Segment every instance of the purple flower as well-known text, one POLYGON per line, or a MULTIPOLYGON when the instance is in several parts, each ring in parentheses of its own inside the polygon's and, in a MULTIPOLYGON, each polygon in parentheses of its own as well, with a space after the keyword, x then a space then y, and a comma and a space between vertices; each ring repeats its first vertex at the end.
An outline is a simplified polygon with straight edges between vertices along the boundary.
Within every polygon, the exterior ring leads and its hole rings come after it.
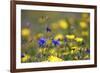
POLYGON ((88 49, 87 48, 86 53, 90 53, 90 50, 88 49))
POLYGON ((40 47, 44 47, 45 43, 46 43, 46 39, 44 38, 40 38, 38 41, 38 43, 40 47))
POLYGON ((26 54, 21 53, 21 54, 22 59, 25 55, 26 54))
POLYGON ((60 42, 57 40, 52 40, 52 42, 55 46, 60 45, 60 42))
POLYGON ((51 32, 51 30, 48 26, 46 29, 47 32, 51 32))
POLYGON ((67 38, 64 38, 64 42, 67 42, 67 38))

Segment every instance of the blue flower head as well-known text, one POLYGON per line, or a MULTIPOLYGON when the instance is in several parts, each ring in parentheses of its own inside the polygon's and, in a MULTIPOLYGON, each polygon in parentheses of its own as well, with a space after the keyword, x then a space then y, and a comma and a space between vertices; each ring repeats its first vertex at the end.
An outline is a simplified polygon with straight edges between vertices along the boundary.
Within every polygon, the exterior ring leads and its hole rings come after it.
POLYGON ((40 38, 38 41, 39 46, 42 47, 45 45, 46 41, 46 39, 44 38, 40 38))
POLYGON ((55 46, 60 45, 60 42, 57 40, 52 40, 52 42, 55 46))

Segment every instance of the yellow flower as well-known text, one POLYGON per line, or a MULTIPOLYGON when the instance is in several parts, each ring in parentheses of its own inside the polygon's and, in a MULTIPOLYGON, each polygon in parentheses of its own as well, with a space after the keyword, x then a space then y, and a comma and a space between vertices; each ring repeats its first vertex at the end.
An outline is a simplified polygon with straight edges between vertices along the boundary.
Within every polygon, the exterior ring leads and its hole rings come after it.
POLYGON ((51 45, 52 41, 53 40, 47 40, 47 45, 51 45))
POLYGON ((26 54, 25 57, 22 58, 22 62, 26 62, 30 57, 30 56, 26 54))
POLYGON ((86 22, 82 21, 78 24, 80 24, 80 27, 84 29, 84 28, 88 28, 86 27, 88 26, 86 22))
POLYGON ((66 38, 72 40, 75 38, 75 35, 71 34, 73 35, 66 35, 66 38))
POLYGON ((56 53, 55 49, 50 49, 49 52, 51 54, 55 54, 56 53))
POLYGON ((81 49, 77 46, 72 46, 71 49, 74 50, 79 50, 81 49))
POLYGON ((78 37, 74 39, 77 41, 75 42, 82 42, 83 40, 83 38, 78 37))
POLYGON ((61 34, 57 34, 54 39, 56 40, 60 39, 61 40, 65 37, 61 34))
POLYGON ((37 40, 41 37, 43 37, 43 34, 42 33, 38 33, 34 35, 33 38, 35 40, 37 40))
POLYGON ((64 61, 62 59, 55 56, 49 56, 48 59, 48 61, 53 62, 57 62, 64 61))
POLYGON ((72 46, 71 49, 71 54, 77 53, 77 52, 81 49, 76 46, 72 46))
POLYGON ((58 23, 60 28, 63 29, 67 29, 68 27, 68 22, 65 20, 60 20, 58 23))
POLYGON ((71 50, 71 54, 74 54, 74 50, 71 50))
POLYGON ((24 37, 29 37, 30 33, 30 29, 28 28, 22 28, 21 36, 22 35, 24 37))
POLYGON ((82 34, 84 36, 88 36, 88 31, 83 31, 82 34))
POLYGON ((44 48, 39 48, 38 52, 41 53, 42 53, 42 49, 44 48))

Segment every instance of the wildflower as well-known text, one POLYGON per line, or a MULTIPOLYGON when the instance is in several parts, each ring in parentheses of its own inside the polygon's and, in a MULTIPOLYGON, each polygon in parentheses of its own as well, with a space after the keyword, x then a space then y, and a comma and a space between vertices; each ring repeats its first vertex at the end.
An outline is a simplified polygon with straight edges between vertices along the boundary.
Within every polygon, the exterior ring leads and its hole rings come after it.
POLYGON ((70 35, 66 35, 66 38, 70 40, 73 40, 75 37, 76 36, 72 34, 70 35))
POLYGON ((44 38, 40 38, 38 42, 39 46, 42 47, 46 44, 46 39, 44 38))
POLYGON ((80 49, 80 48, 76 46, 72 46, 71 49, 71 54, 77 53, 80 49))
POLYGON ((55 56, 49 56, 48 59, 48 61, 53 62, 60 62, 64 60, 55 56))
POLYGON ((67 38, 64 38, 64 42, 68 41, 67 40, 67 38))
POLYGON ((24 57, 23 56, 21 60, 23 61, 21 62, 25 62, 30 59, 30 57, 27 53, 24 57))
POLYGON ((63 29, 67 29, 68 28, 68 24, 66 20, 60 20, 58 23, 60 28, 63 29))
POLYGON ((87 28, 87 23, 83 21, 82 21, 79 23, 80 27, 84 29, 85 28, 87 28))
POLYGON ((55 46, 60 45, 60 42, 57 40, 52 40, 52 42, 55 46))
POLYGON ((56 40, 60 40, 58 39, 62 40, 64 38, 62 34, 57 34, 54 39, 56 40))
POLYGON ((42 49, 44 48, 39 48, 38 51, 40 53, 42 53, 42 49))
POLYGON ((30 32, 29 28, 22 28, 21 34, 22 36, 27 38, 28 36, 29 38, 30 32))
POLYGON ((47 32, 51 32, 51 30, 48 26, 46 29, 47 32))
POLYGON ((25 54, 21 53, 21 58, 25 57, 25 54))
POLYGON ((38 33, 34 35, 33 39, 36 40, 41 39, 39 38, 43 37, 43 34, 42 33, 38 33))
POLYGON ((75 42, 83 42, 83 38, 78 37, 74 39, 77 41, 75 42))
POLYGON ((50 49, 49 52, 51 54, 55 54, 56 53, 55 49, 50 49))

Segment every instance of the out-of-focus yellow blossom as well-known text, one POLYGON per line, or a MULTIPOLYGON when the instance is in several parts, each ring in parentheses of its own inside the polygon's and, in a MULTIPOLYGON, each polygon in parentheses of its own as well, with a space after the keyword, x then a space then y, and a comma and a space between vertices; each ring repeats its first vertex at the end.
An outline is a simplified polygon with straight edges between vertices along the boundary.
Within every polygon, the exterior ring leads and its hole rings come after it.
POLYGON ((27 53, 21 60, 23 61, 21 62, 26 62, 29 58, 30 60, 30 57, 27 53))
POLYGON ((49 52, 51 54, 55 54, 56 53, 55 49, 50 49, 49 52))
POLYGON ((53 62, 59 62, 64 60, 55 56, 49 56, 48 59, 48 61, 53 62))
POLYGON ((39 34, 35 34, 33 37, 34 40, 36 40, 40 38, 41 37, 43 37, 43 34, 41 33, 37 33, 39 34))
POLYGON ((78 47, 74 46, 70 48, 73 50, 78 49, 78 47))
POLYGON ((70 50, 72 51, 69 53, 74 54, 74 50, 70 50))
POLYGON ((81 49, 77 46, 72 46, 71 49, 73 50, 77 50, 77 51, 81 49))
POLYGON ((68 22, 65 20, 60 20, 58 23, 60 28, 63 29, 67 29, 68 27, 68 22))
POLYGON ((46 43, 47 41, 47 45, 51 45, 52 41, 53 40, 47 40, 46 43))
POLYGON ((83 38, 79 37, 75 38, 76 42, 83 42, 83 38))
POLYGON ((46 49, 48 48, 39 48, 38 52, 39 50, 39 53, 46 53, 46 49))
POLYGON ((83 31, 82 34, 84 36, 88 36, 88 31, 83 31))
POLYGON ((75 38, 75 35, 71 34, 73 35, 66 35, 66 38, 72 40, 75 38))
POLYGON ((42 49, 44 48, 39 48, 38 51, 40 53, 42 53, 42 49))
POLYGON ((22 37, 26 37, 25 38, 29 37, 30 33, 30 29, 28 28, 22 28, 21 33, 22 37))
POLYGON ((80 23, 80 27, 83 28, 83 29, 88 27, 88 24, 86 22, 82 21, 80 23))
POLYGON ((71 46, 71 54, 77 53, 79 49, 77 46, 73 46, 72 48, 71 46))
POLYGON ((57 34, 54 39, 56 40, 60 39, 61 40, 65 37, 61 34, 57 34))

